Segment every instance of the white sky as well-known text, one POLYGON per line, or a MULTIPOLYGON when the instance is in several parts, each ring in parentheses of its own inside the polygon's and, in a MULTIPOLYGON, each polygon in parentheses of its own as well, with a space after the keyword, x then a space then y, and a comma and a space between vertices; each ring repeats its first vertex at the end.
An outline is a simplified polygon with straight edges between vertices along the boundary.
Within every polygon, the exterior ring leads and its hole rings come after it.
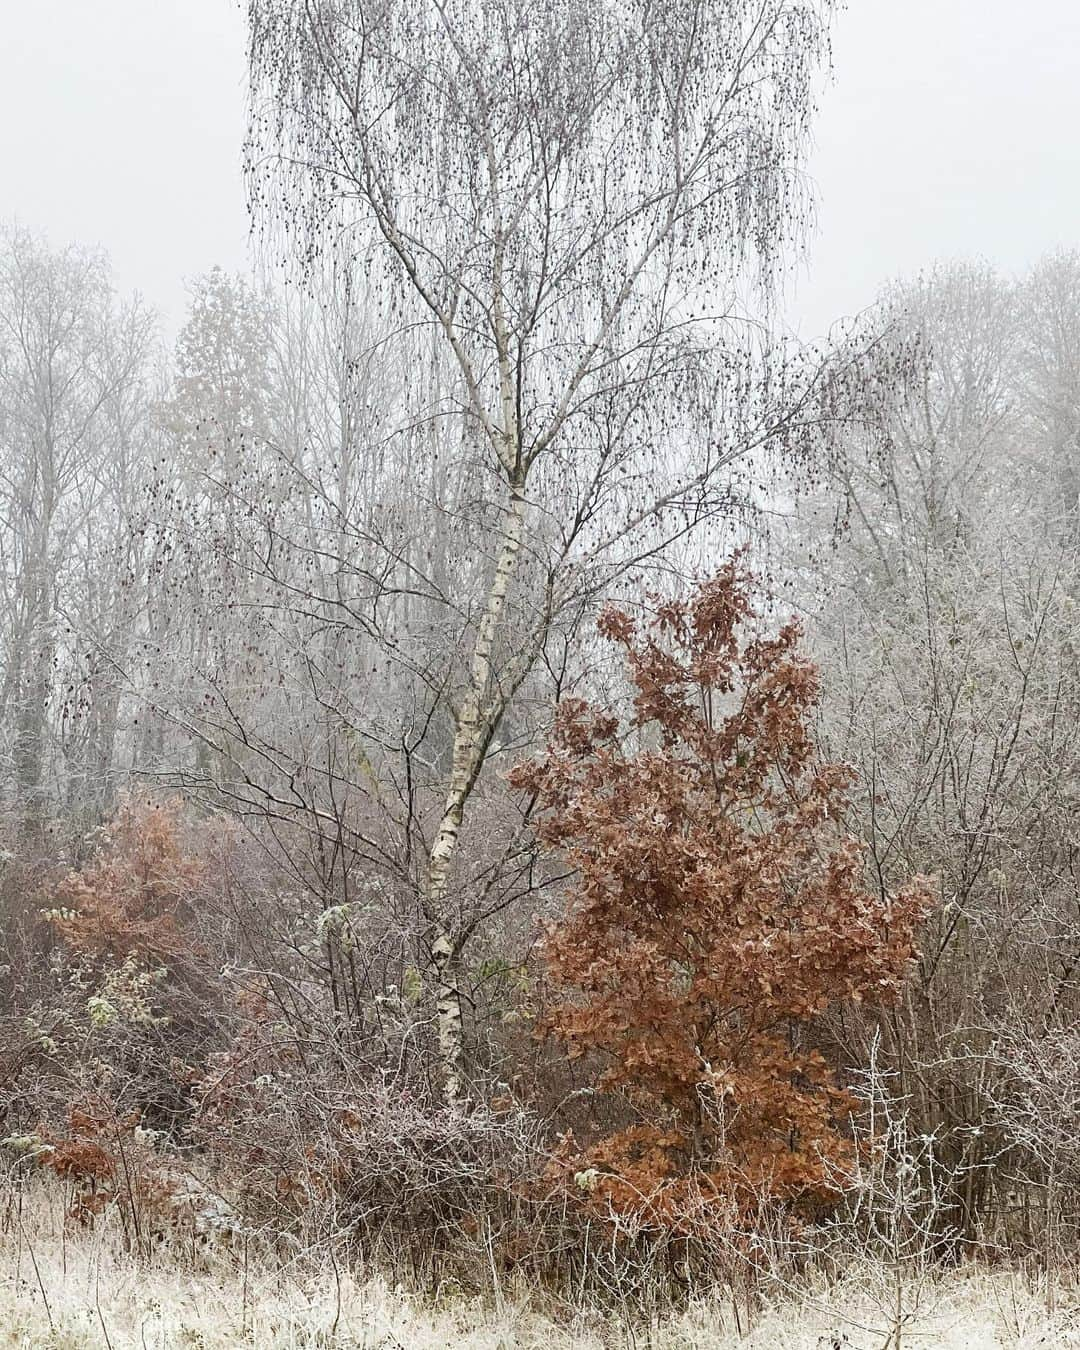
POLYGON ((937 259, 981 256, 1009 271, 1019 271, 1053 247, 1080 246, 1080 5, 1072 0, 852 0, 834 30, 834 83, 823 97, 810 170, 818 186, 819 221, 808 272, 797 291, 791 314, 809 338, 833 317, 854 312, 870 303, 883 281, 915 273, 937 259))
MULTIPOLYGON (((978 255, 1016 271, 1056 245, 1080 245, 1080 5, 1070 0, 852 0, 836 27, 835 82, 825 93, 810 168, 819 190, 819 231, 790 305, 791 318, 806 338, 871 302, 881 283, 945 257, 978 255)), ((239 0, 6 0, 0 32, 0 216, 44 229, 56 244, 73 240, 105 246, 124 289, 137 288, 163 311, 170 328, 182 320, 185 281, 217 263, 231 270, 245 266, 248 228, 239 169, 244 122, 244 10, 239 0)))

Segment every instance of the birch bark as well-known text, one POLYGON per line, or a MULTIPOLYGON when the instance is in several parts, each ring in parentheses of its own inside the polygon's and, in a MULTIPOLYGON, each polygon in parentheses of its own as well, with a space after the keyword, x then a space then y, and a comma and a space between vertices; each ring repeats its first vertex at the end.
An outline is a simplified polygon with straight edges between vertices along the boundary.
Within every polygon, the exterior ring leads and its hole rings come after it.
POLYGON ((435 970, 437 1031, 445 1101, 453 1106, 464 1098, 464 1053, 458 940, 446 912, 451 873, 467 803, 507 697, 495 681, 492 658, 496 639, 519 563, 525 527, 526 507, 524 475, 516 471, 511 477, 509 498, 502 520, 500 549, 474 643, 467 688, 456 713, 451 770, 445 805, 429 856, 427 905, 429 921, 435 926, 430 956, 435 970))

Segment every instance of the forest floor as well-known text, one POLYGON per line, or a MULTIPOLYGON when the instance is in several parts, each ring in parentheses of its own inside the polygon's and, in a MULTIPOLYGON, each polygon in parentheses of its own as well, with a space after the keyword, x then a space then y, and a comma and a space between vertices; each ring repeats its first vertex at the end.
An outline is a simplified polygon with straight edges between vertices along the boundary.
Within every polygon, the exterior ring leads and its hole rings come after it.
MULTIPOLYGON (((93 1233, 66 1231, 60 1206, 38 1194, 20 1206, 9 1204, 0 1230, 0 1346, 44 1350, 213 1350, 245 1346, 268 1350, 522 1350, 646 1350, 893 1350, 898 1344, 888 1329, 897 1288, 886 1272, 867 1263, 827 1290, 797 1290, 758 1311, 751 1326, 738 1325, 729 1304, 705 1299, 653 1328, 585 1314, 555 1320, 522 1290, 477 1299, 449 1291, 427 1306, 377 1280, 360 1281, 311 1262, 239 1262, 233 1257, 201 1258, 197 1265, 165 1250, 150 1263, 133 1261, 108 1223, 93 1233)), ((1051 1301, 1016 1274, 970 1271, 962 1275, 905 1282, 900 1290, 907 1313, 899 1350, 1066 1350, 1080 1346, 1080 1290, 1058 1291, 1051 1301)))

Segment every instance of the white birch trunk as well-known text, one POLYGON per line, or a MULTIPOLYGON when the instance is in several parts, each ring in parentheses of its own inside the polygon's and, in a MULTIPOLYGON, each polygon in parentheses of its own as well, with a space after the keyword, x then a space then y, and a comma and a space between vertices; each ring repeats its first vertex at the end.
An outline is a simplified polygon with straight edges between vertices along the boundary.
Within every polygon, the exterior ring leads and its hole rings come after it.
POLYGON ((520 557, 525 521, 524 476, 515 474, 510 484, 510 498, 503 517, 499 554, 474 643, 468 685, 456 716, 451 772, 443 814, 428 858, 428 918, 437 926, 430 950, 436 978, 437 1026, 444 1099, 450 1105, 460 1104, 464 1096, 462 1015, 457 944, 446 911, 446 896, 467 802, 483 762, 493 728, 502 709, 503 696, 494 688, 492 658, 497 634, 520 557))

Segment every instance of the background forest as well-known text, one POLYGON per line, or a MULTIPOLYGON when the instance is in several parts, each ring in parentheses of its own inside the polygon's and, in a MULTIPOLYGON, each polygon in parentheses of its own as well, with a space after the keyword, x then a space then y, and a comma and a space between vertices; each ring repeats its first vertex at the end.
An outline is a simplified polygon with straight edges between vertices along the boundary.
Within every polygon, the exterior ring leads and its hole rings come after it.
POLYGON ((1080 1103, 1080 664, 1080 252, 1058 252, 1016 278, 976 261, 943 264, 893 286, 813 348, 780 335, 771 296, 811 217, 801 162, 828 47, 829 7, 784 0, 702 0, 665 8, 591 0, 306 5, 250 0, 248 182, 266 264, 254 275, 199 277, 174 347, 142 301, 118 294, 103 256, 8 225, 0 242, 0 1096, 12 1197, 49 1178, 75 1228, 113 1223, 132 1259, 150 1260, 164 1237, 195 1259, 208 1248, 376 1268, 411 1287, 476 1289, 519 1280, 564 1302, 656 1311, 720 1285, 745 1319, 767 1288, 875 1260, 879 1330, 898 1348, 930 1270, 962 1263, 1019 1266, 1051 1290, 1077 1253, 1080 1103))

